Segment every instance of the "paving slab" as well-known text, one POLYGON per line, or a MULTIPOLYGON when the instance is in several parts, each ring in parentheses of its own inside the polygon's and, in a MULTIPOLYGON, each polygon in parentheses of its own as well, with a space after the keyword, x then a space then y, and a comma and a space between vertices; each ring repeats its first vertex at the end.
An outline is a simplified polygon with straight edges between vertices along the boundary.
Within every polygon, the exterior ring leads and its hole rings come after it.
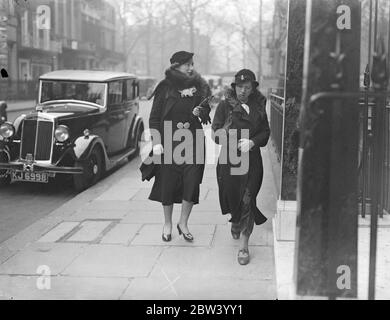
POLYGON ((218 201, 217 202, 219 201, 219 193, 218 189, 209 189, 209 191, 205 199, 206 200, 218 201))
MULTIPOLYGON (((162 225, 164 222, 164 218, 163 213, 161 208, 159 211, 138 211, 130 212, 123 217, 122 222, 125 223, 160 224, 162 225)), ((191 214, 189 221, 189 225, 200 224, 224 225, 228 222, 228 217, 223 215, 219 212, 198 212, 197 213, 195 209, 191 214)), ((172 217, 174 223, 179 221, 180 216, 180 212, 178 207, 173 213, 173 219, 172 217)))
POLYGON ((129 286, 121 298, 124 300, 271 300, 276 299, 275 292, 276 292, 273 280, 250 280, 219 278, 217 275, 211 278, 200 278, 185 276, 181 277, 170 272, 161 272, 160 276, 156 276, 148 278, 137 278, 132 280, 129 286))
POLYGON ((123 212, 125 210, 131 210, 133 205, 131 204, 134 202, 127 201, 117 200, 119 201, 109 200, 96 200, 89 203, 77 210, 78 212, 83 211, 108 211, 106 210, 113 211, 119 211, 123 212))
POLYGON ((77 300, 114 300, 119 299, 130 283, 128 279, 124 278, 91 278, 69 277, 58 276, 50 277, 50 289, 38 289, 39 278, 35 276, 0 276, 0 300, 77 300))
POLYGON ((142 188, 151 189, 153 185, 154 180, 148 181, 142 181, 141 176, 139 176, 135 178, 129 178, 125 177, 118 181, 116 185, 116 186, 121 187, 129 188, 133 188, 137 189, 138 188, 142 188))
POLYGON ((106 191, 95 200, 99 201, 110 200, 129 201, 132 198, 139 192, 140 188, 132 188, 129 186, 117 185, 115 185, 106 191))
POLYGON ((206 176, 204 176, 202 183, 200 186, 201 188, 204 187, 205 187, 213 189, 218 189, 217 179, 212 177, 210 178, 206 176))
POLYGON ((0 264, 1 264, 7 260, 12 256, 16 254, 16 252, 14 251, 8 250, 10 249, 4 246, 3 246, 1 247, 0 248, 0 264))
POLYGON ((137 247, 135 246, 127 247, 112 245, 100 245, 90 245, 85 248, 84 252, 73 261, 61 275, 77 276, 100 277, 124 277, 128 278, 133 277, 146 277, 151 271, 158 257, 164 248, 156 247, 137 247))
POLYGON ((215 226, 211 225, 191 225, 191 232, 194 237, 194 242, 188 242, 184 240, 183 236, 179 236, 177 229, 174 229, 172 233, 172 242, 166 242, 162 241, 162 224, 145 224, 139 231, 130 244, 137 246, 174 246, 197 247, 207 247, 211 246, 214 235, 215 230, 215 226))
POLYGON ((150 194, 151 190, 152 189, 146 188, 140 188, 137 193, 133 198, 132 196, 132 200, 147 200, 150 194))
MULTIPOLYGON (((219 211, 213 211, 207 212, 205 211, 201 212, 197 212, 194 209, 190 216, 189 225, 196 224, 203 225, 225 225, 227 224, 229 219, 231 219, 227 216, 223 216, 219 211)), ((178 213, 177 216, 177 222, 178 220, 180 215, 178 213)))
POLYGON ((108 209, 104 210, 85 210, 81 209, 70 216, 66 218, 66 220, 71 221, 76 221, 93 220, 93 219, 97 220, 101 219, 114 220, 120 220, 128 213, 128 209, 118 210, 112 210, 108 209))
MULTIPOLYGON (((148 200, 151 190, 151 188, 140 188, 136 195, 135 195, 130 199, 133 200, 148 200)), ((207 195, 209 191, 209 188, 205 187, 201 188, 200 189, 199 201, 205 200, 207 195)))
POLYGON ((118 224, 112 229, 101 239, 100 243, 103 244, 118 244, 127 246, 130 242, 137 234, 143 225, 139 224, 129 224, 122 223, 118 224))
POLYGON ((146 211, 148 210, 142 211, 132 211, 126 214, 121 221, 121 223, 124 223, 129 224, 127 223, 134 224, 138 223, 141 224, 156 224, 160 223, 163 224, 164 220, 164 216, 161 208, 159 211, 146 211))
POLYGON ((101 236, 104 231, 104 230, 108 228, 112 222, 113 221, 83 221, 79 226, 79 228, 76 233, 70 237, 65 241, 74 242, 91 242, 95 241, 101 236))
POLYGON ((47 233, 36 242, 55 242, 59 240, 67 234, 71 232, 74 228, 75 228, 80 224, 77 222, 62 222, 59 224, 47 233))
POLYGON ((49 216, 43 219, 42 219, 31 225, 11 238, 2 243, 1 246, 8 249, 8 250, 17 252, 21 250, 30 244, 36 241, 44 234, 51 230, 51 229, 62 221, 62 218, 57 216, 55 217, 49 216))
POLYGON ((178 247, 172 246, 163 251, 151 275, 154 276, 156 272, 160 273, 161 269, 169 271, 176 275, 184 277, 195 277, 211 279, 214 277, 226 278, 227 282, 231 278, 245 280, 274 280, 274 274, 273 251, 270 247, 250 247, 251 263, 245 266, 239 265, 237 261, 237 249, 230 247, 207 248, 197 247, 178 247))
MULTIPOLYGON (((231 225, 230 223, 226 225, 218 225, 217 227, 215 236, 213 244, 216 247, 231 246, 238 247, 241 241, 237 240, 233 240, 231 233, 231 225)), ((265 230, 264 226, 255 226, 252 234, 249 241, 249 246, 272 246, 273 244, 272 234, 265 230)))
POLYGON ((35 243, 15 255, 9 259, 0 266, 0 274, 5 275, 36 275, 37 271, 40 266, 46 266, 50 268, 51 275, 56 275, 60 273, 78 256, 83 252, 83 244, 45 243, 35 243))

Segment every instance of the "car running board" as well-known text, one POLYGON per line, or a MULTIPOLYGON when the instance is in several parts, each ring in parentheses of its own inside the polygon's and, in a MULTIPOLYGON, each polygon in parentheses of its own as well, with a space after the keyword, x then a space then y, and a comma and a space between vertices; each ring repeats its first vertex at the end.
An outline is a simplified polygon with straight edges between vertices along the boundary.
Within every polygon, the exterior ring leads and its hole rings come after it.
POLYGON ((122 161, 126 158, 132 155, 136 152, 136 149, 134 148, 130 149, 119 155, 114 156, 108 159, 106 167, 107 172, 108 171, 114 168, 118 163, 122 161))

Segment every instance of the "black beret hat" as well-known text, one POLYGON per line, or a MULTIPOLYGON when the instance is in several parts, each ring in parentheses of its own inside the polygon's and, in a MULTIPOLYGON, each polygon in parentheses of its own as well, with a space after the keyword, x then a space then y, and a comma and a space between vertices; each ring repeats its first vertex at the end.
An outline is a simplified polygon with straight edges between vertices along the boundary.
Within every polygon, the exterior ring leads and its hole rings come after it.
POLYGON ((175 53, 174 53, 171 58, 170 61, 171 64, 177 64, 181 65, 189 61, 193 58, 194 54, 195 53, 192 53, 184 51, 180 51, 175 53))
POLYGON ((236 84, 238 84, 250 81, 248 82, 252 82, 257 88, 259 86, 259 82, 257 80, 256 82, 256 77, 254 73, 251 70, 247 69, 241 69, 235 76, 235 81, 236 82, 232 83, 233 88, 236 84))

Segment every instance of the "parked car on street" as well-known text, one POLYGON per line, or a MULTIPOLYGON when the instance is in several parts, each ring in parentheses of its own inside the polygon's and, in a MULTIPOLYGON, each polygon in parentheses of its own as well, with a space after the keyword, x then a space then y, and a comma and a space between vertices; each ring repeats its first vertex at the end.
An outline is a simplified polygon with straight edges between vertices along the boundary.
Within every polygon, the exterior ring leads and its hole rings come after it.
POLYGON ((138 115, 139 109, 139 90, 137 78, 132 74, 116 72, 73 70, 52 71, 39 78, 39 95, 36 110, 30 114, 18 117, 13 123, 5 122, 0 125, 0 135, 3 140, 0 145, 0 185, 6 185, 13 181, 45 183, 59 174, 68 174, 72 176, 74 188, 79 192, 98 182, 105 171, 109 170, 126 158, 130 158, 139 153, 144 125, 142 118, 138 115))

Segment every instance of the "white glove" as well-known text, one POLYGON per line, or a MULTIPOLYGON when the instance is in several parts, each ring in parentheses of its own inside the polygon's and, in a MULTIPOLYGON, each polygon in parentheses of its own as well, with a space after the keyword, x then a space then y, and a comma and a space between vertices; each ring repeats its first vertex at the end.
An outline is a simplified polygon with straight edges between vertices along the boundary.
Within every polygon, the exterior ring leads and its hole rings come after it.
POLYGON ((193 115, 197 117, 199 117, 201 113, 201 107, 198 106, 194 108, 193 111, 193 115))
POLYGON ((238 148, 241 152, 245 153, 250 151, 254 146, 254 142, 252 140, 246 139, 240 139, 238 144, 238 148))
POLYGON ((153 154, 155 155, 159 155, 163 154, 164 150, 163 146, 161 145, 163 144, 157 144, 159 145, 154 145, 153 148, 153 154))

